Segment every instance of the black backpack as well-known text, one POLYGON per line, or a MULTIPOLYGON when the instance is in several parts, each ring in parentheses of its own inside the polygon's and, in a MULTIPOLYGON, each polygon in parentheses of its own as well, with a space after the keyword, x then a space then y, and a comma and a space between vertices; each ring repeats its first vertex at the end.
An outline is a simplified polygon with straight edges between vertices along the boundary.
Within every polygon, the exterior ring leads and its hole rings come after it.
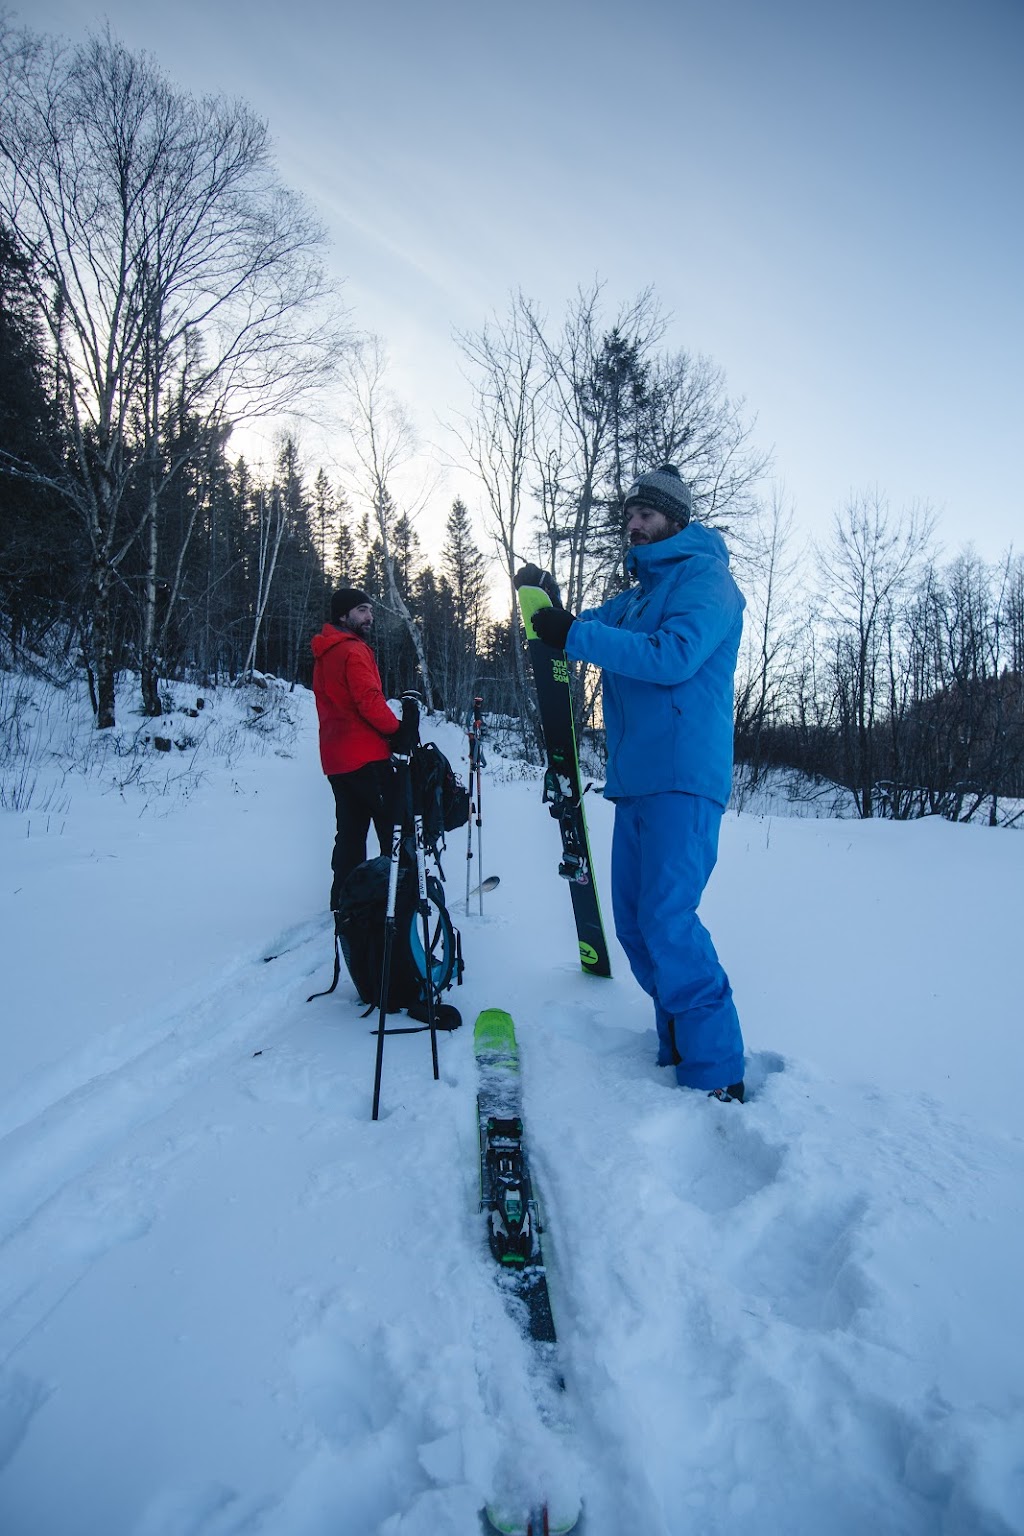
POLYGON ((470 793, 453 770, 449 761, 433 742, 424 742, 417 746, 411 759, 414 785, 414 801, 422 810, 424 829, 424 841, 427 851, 439 862, 439 851, 445 844, 444 834, 465 826, 470 816, 470 793))
MULTIPOLYGON (((379 1005, 391 860, 384 856, 364 862, 353 870, 343 886, 336 914, 336 930, 344 960, 362 1001, 373 1008, 379 1005)), ((391 961, 387 1012, 409 1009, 414 1017, 425 1017, 428 969, 425 962, 421 919, 418 909, 417 874, 404 860, 400 867, 396 903, 396 922, 391 961)), ((432 875, 427 875, 427 895, 429 907, 430 971, 435 1000, 454 984, 461 983, 463 968, 460 937, 446 908, 442 884, 432 875)))

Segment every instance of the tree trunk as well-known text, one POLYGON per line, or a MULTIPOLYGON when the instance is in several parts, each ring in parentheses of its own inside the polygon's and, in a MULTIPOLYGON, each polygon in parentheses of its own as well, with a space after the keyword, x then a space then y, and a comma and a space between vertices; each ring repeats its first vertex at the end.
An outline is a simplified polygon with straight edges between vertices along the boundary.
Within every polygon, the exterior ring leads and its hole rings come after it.
MULTIPOLYGON (((423 690, 424 699, 428 713, 434 713, 434 704, 432 682, 424 645, 419 626, 413 618, 400 592, 395 574, 393 557, 389 554, 385 554, 385 568, 391 605, 401 618, 409 636, 415 652, 423 690)), ((383 533, 383 518, 381 524, 383 533)))
POLYGON ((156 625, 158 539, 157 516, 157 492, 155 482, 151 476, 148 494, 145 546, 146 550, 146 571, 144 591, 142 636, 140 667, 143 713, 149 717, 158 717, 163 713, 159 697, 159 682, 155 647, 156 625))
POLYGON ((242 671, 243 676, 250 678, 255 665, 259 635, 268 603, 285 527, 285 514, 279 496, 275 494, 272 500, 272 516, 275 520, 273 534, 269 518, 264 525, 261 510, 261 537, 259 567, 259 590, 252 634, 248 652, 242 671))
POLYGON ((112 574, 106 562, 94 564, 92 581, 91 648, 96 691, 96 729, 107 729, 115 726, 115 675, 111 627, 112 620, 110 598, 112 574))

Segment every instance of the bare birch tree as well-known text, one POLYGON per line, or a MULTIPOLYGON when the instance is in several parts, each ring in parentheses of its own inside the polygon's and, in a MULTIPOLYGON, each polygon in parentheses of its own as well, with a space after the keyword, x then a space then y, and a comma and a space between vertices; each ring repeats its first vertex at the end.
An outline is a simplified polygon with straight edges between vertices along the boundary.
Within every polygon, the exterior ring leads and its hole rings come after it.
POLYGON ((798 641, 798 629, 793 616, 793 581, 802 555, 793 548, 795 515, 781 487, 774 485, 768 504, 757 509, 745 542, 749 583, 743 582, 748 604, 736 691, 736 730, 737 755, 746 765, 748 787, 755 787, 763 767, 762 744, 767 730, 778 720, 784 705, 798 641))
MULTIPOLYGON (((453 428, 464 453, 484 490, 493 538, 507 583, 509 621, 512 635, 519 634, 519 605, 514 583, 515 570, 524 562, 524 542, 530 536, 523 519, 529 496, 528 474, 535 461, 535 434, 539 392, 543 383, 543 365, 536 330, 522 296, 511 299, 505 318, 484 327, 478 334, 462 333, 456 338, 468 367, 473 393, 473 413, 453 428)), ((535 716, 533 692, 527 685, 522 645, 513 646, 520 718, 524 723, 535 716)))
MULTIPOLYGON (((559 329, 551 328, 534 303, 522 295, 515 296, 503 321, 459 339, 474 389, 474 412, 458 433, 465 454, 485 487, 502 561, 509 574, 512 626, 519 627, 512 575, 527 553, 557 574, 567 607, 577 612, 600 603, 624 585, 622 500, 636 474, 666 461, 675 461, 694 486, 697 515, 710 522, 738 522, 753 510, 755 485, 766 470, 769 456, 756 450, 740 403, 729 400, 720 370, 683 352, 667 357, 658 350, 667 326, 652 290, 645 290, 608 317, 600 282, 573 295, 559 329), (533 528, 527 527, 527 511, 534 511, 533 528)), ((597 673, 580 668, 573 687, 582 719, 590 720, 597 709, 597 673)), ((525 689, 524 705, 531 708, 531 690, 525 689)))
POLYGON ((914 508, 894 517, 884 499, 876 491, 851 499, 846 508, 835 516, 831 542, 818 556, 823 611, 828 615, 830 647, 838 720, 844 744, 847 786, 854 792, 862 818, 873 816, 879 718, 888 704, 886 658, 889 628, 896 620, 899 602, 908 594, 934 527, 933 515, 925 508, 914 508))
POLYGON ((274 577, 287 524, 285 499, 280 486, 276 483, 267 491, 261 488, 258 494, 256 523, 257 539, 257 588, 251 638, 242 670, 243 677, 252 678, 260 632, 267 610, 274 577))
POLYGON ((696 519, 736 532, 756 507, 756 488, 769 466, 771 455, 753 445, 753 425, 744 417, 744 402, 729 398, 722 371, 704 357, 660 350, 667 326, 654 292, 646 289, 607 318, 600 283, 575 294, 558 334, 548 334, 531 306, 525 306, 543 351, 548 381, 539 418, 543 425, 539 453, 541 514, 547 541, 557 552, 568 605, 576 610, 603 600, 622 585, 623 534, 620 507, 629 484, 639 473, 666 462, 673 462, 692 487, 696 519))
POLYGON ((205 432, 221 432, 228 420, 275 411, 325 376, 339 333, 319 307, 328 294, 321 257, 323 231, 298 199, 279 185, 271 167, 267 127, 240 103, 195 99, 171 88, 149 58, 129 53, 107 32, 76 48, 0 24, 0 59, 8 84, 0 109, 0 215, 17 229, 38 274, 35 298, 48 327, 74 458, 60 488, 86 525, 91 555, 91 645, 101 729, 115 723, 110 596, 127 552, 141 535, 145 552, 141 639, 145 708, 158 713, 154 656, 160 495, 205 433, 186 434, 173 449, 165 431, 173 388, 180 412, 195 415, 205 432))
POLYGON ((535 307, 524 303, 524 310, 544 358, 550 403, 544 417, 546 438, 539 455, 544 467, 544 493, 555 527, 549 523, 549 539, 559 544, 566 606, 577 611, 606 596, 608 571, 607 518, 601 519, 601 509, 610 510, 613 526, 611 564, 619 566, 623 546, 617 515, 623 492, 636 472, 637 448, 631 431, 634 405, 644 386, 643 370, 666 325, 650 289, 618 311, 610 324, 602 318, 602 286, 596 283, 588 290, 579 290, 569 305, 559 334, 548 336, 535 307), (628 406, 624 401, 626 391, 633 396, 628 406))

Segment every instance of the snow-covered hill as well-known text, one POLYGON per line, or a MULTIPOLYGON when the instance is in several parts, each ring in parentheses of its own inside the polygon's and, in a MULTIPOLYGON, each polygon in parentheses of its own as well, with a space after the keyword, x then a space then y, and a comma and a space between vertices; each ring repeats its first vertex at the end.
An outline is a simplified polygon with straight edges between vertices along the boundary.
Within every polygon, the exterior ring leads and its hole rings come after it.
MULTIPOLYGON (((231 745, 230 762, 178 748, 114 788, 109 762, 78 776, 58 764, 66 802, 0 814, 5 1075, 0 1100, 0 1517, 2 1536, 441 1536, 475 1531, 480 1504, 521 1482, 585 1500, 587 1536, 907 1533, 988 1536, 1024 1531, 1022 1142, 1016 1090, 1022 1079, 1021 837, 933 822, 892 825, 729 814, 705 914, 733 980, 747 1038, 749 1103, 725 1106, 679 1090, 656 1066, 648 1009, 616 948, 611 982, 579 972, 568 893, 556 876, 557 837, 535 784, 490 770, 485 785, 485 867, 502 885, 465 914, 465 834, 452 837, 445 868, 467 960, 465 986, 452 996, 469 1024, 481 1007, 505 1006, 515 1015, 523 1054, 528 1137, 545 1201, 575 1440, 561 1445, 534 1415, 522 1347, 496 1293, 476 1205, 474 1074, 469 1027, 441 1041, 441 1082, 433 1083, 426 1036, 387 1041, 381 1121, 370 1121, 374 1039, 350 988, 306 1004, 330 976, 331 943, 325 911, 333 802, 317 765, 312 701, 299 691, 274 706, 294 722, 285 735, 242 731, 223 696, 207 705, 231 745)), ((589 813, 606 896, 611 809, 595 800, 589 813)), ((453 761, 465 755, 458 731, 435 731, 453 761)))

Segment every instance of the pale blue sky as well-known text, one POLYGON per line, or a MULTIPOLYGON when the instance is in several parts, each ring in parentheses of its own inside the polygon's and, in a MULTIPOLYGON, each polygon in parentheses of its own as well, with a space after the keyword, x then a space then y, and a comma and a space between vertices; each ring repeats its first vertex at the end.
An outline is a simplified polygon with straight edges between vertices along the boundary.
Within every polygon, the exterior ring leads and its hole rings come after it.
MULTIPOLYGON (((597 3, 378 0, 377 4, 186 0, 158 8, 130 0, 34 0, 32 24, 76 38, 104 16, 131 47, 145 47, 185 87, 243 96, 271 122, 284 179, 308 193, 329 225, 355 324, 381 333, 393 358, 393 377, 425 436, 443 437, 433 418, 465 404, 452 328, 477 328, 519 286, 556 316, 577 285, 606 279, 610 307, 651 283, 673 319, 669 342, 708 354, 725 369, 732 394, 744 396, 807 533, 820 533, 850 492, 877 486, 897 507, 916 498, 934 504, 947 548, 971 539, 988 558, 1024 540, 1021 486, 1024 313, 1021 252, 1024 229, 1024 3, 1020 0, 811 0, 597 3)), ((439 519, 458 490, 479 504, 470 480, 452 474, 435 497, 439 519)))

